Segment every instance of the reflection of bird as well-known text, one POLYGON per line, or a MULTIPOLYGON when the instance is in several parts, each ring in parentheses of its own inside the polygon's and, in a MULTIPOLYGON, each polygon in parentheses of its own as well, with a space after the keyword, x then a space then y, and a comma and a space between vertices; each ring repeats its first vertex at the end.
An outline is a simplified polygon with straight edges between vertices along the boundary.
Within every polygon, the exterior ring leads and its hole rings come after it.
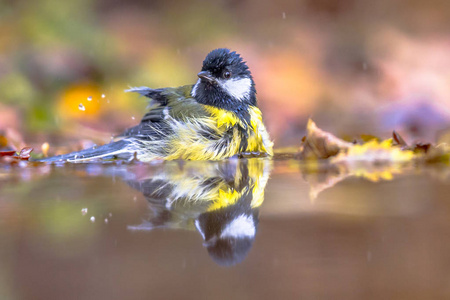
POLYGON ((193 162, 186 164, 181 170, 176 166, 171 170, 167 164, 163 172, 148 179, 126 181, 129 185, 143 193, 149 203, 149 207, 153 210, 154 215, 141 225, 128 227, 132 230, 151 230, 157 228, 168 228, 197 229, 204 239, 204 245, 213 259, 220 265, 232 265, 240 262, 245 258, 253 243, 258 222, 258 210, 264 199, 264 189, 269 177, 270 167, 270 161, 262 159, 255 158, 247 160, 235 160, 205 164, 193 162))
POLYGON ((218 160, 246 153, 266 155, 272 155, 272 143, 263 123, 261 112, 257 107, 255 86, 250 71, 240 55, 227 49, 216 49, 209 53, 203 63, 202 71, 197 74, 199 78, 195 85, 184 86, 176 88, 151 89, 146 87, 131 88, 127 91, 136 92, 152 99, 150 109, 141 120, 140 124, 127 130, 121 135, 123 139, 96 148, 92 148, 59 156, 43 159, 43 161, 56 161, 63 160, 77 162, 100 158, 105 159, 132 159, 135 155, 139 160, 148 161, 155 159, 171 160, 176 159, 203 160, 218 160))

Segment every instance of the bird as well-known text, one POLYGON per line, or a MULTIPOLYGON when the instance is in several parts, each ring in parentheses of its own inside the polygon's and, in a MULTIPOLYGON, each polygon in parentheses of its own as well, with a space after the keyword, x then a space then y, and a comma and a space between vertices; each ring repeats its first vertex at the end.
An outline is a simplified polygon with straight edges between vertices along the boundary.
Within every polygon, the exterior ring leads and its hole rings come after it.
POLYGON ((118 140, 104 145, 62 155, 40 159, 44 162, 62 161, 75 163, 96 160, 131 160, 135 159, 145 162, 156 160, 221 160, 237 156, 253 155, 254 156, 273 156, 273 144, 263 122, 262 114, 257 105, 255 82, 247 64, 239 54, 226 48, 212 50, 205 58, 195 84, 171 88, 132 87, 124 92, 135 92, 150 99, 148 112, 143 116, 139 124, 126 130, 118 136, 118 140))
POLYGON ((161 229, 195 230, 202 236, 203 244, 213 261, 222 266, 231 266, 242 262, 248 254, 253 245, 257 231, 259 220, 259 210, 264 200, 264 191, 269 178, 272 165, 272 160, 265 158, 249 158, 251 159, 215 161, 207 164, 192 161, 181 164, 168 162, 162 169, 152 169, 152 172, 134 172, 129 168, 125 168, 123 174, 115 174, 131 187, 139 191, 147 200, 149 209, 154 213, 147 215, 141 224, 126 226, 130 231, 151 231, 161 229))

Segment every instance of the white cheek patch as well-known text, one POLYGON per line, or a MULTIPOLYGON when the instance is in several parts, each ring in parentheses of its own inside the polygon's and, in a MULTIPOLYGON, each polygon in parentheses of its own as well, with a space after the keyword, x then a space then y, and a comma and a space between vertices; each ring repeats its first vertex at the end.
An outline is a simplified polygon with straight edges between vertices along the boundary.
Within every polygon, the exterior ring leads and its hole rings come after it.
POLYGON ((239 100, 243 100, 249 97, 250 95, 251 89, 251 85, 252 83, 250 78, 242 78, 238 79, 220 80, 219 83, 224 90, 231 96, 239 100))
POLYGON ((250 216, 241 215, 236 218, 229 224, 225 228, 222 232, 220 236, 222 238, 228 237, 233 238, 254 237, 256 231, 254 223, 252 217, 250 216))
POLYGON ((199 85, 201 81, 201 79, 198 79, 195 85, 194 85, 191 93, 192 97, 196 97, 197 90, 199 85))

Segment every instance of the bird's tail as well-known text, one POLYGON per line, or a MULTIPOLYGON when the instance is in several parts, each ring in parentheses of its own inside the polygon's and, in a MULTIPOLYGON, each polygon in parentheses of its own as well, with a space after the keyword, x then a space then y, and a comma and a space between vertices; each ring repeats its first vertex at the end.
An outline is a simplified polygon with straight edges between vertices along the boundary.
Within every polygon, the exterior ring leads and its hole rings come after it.
POLYGON ((89 148, 83 150, 61 155, 36 160, 34 161, 47 162, 56 162, 63 161, 75 163, 80 163, 87 162, 98 159, 106 160, 111 159, 116 159, 131 160, 134 156, 137 149, 133 149, 133 142, 129 140, 125 139, 96 147, 89 148))

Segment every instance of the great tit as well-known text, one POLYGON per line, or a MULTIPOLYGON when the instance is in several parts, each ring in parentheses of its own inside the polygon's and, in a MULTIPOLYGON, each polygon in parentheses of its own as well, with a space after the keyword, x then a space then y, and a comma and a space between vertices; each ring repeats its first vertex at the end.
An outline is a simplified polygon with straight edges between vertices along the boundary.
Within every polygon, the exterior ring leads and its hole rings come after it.
POLYGON ((271 161, 266 159, 252 158, 250 159, 205 163, 189 162, 181 166, 170 164, 164 166, 163 172, 153 171, 151 177, 134 178, 133 173, 123 176, 128 184, 142 193, 145 197, 153 214, 140 225, 127 227, 134 231, 149 231, 159 228, 197 230, 203 238, 203 244, 212 259, 220 265, 229 266, 241 262, 247 255, 253 244, 258 227, 259 209, 264 199, 264 190, 270 175, 271 161))
POLYGON ((131 88, 126 92, 136 92, 151 99, 150 108, 137 126, 128 129, 119 136, 121 139, 102 146, 58 156, 47 158, 40 160, 49 162, 56 161, 83 162, 95 159, 123 159, 128 160, 135 157, 141 161, 149 161, 157 159, 168 160, 182 159, 187 160, 219 160, 249 153, 254 155, 271 156, 273 144, 270 139, 263 122, 261 112, 257 106, 255 85, 250 70, 239 54, 228 49, 221 48, 211 51, 205 58, 201 71, 197 74, 199 78, 195 84, 173 88, 165 88, 153 89, 146 87, 139 87, 131 88))

